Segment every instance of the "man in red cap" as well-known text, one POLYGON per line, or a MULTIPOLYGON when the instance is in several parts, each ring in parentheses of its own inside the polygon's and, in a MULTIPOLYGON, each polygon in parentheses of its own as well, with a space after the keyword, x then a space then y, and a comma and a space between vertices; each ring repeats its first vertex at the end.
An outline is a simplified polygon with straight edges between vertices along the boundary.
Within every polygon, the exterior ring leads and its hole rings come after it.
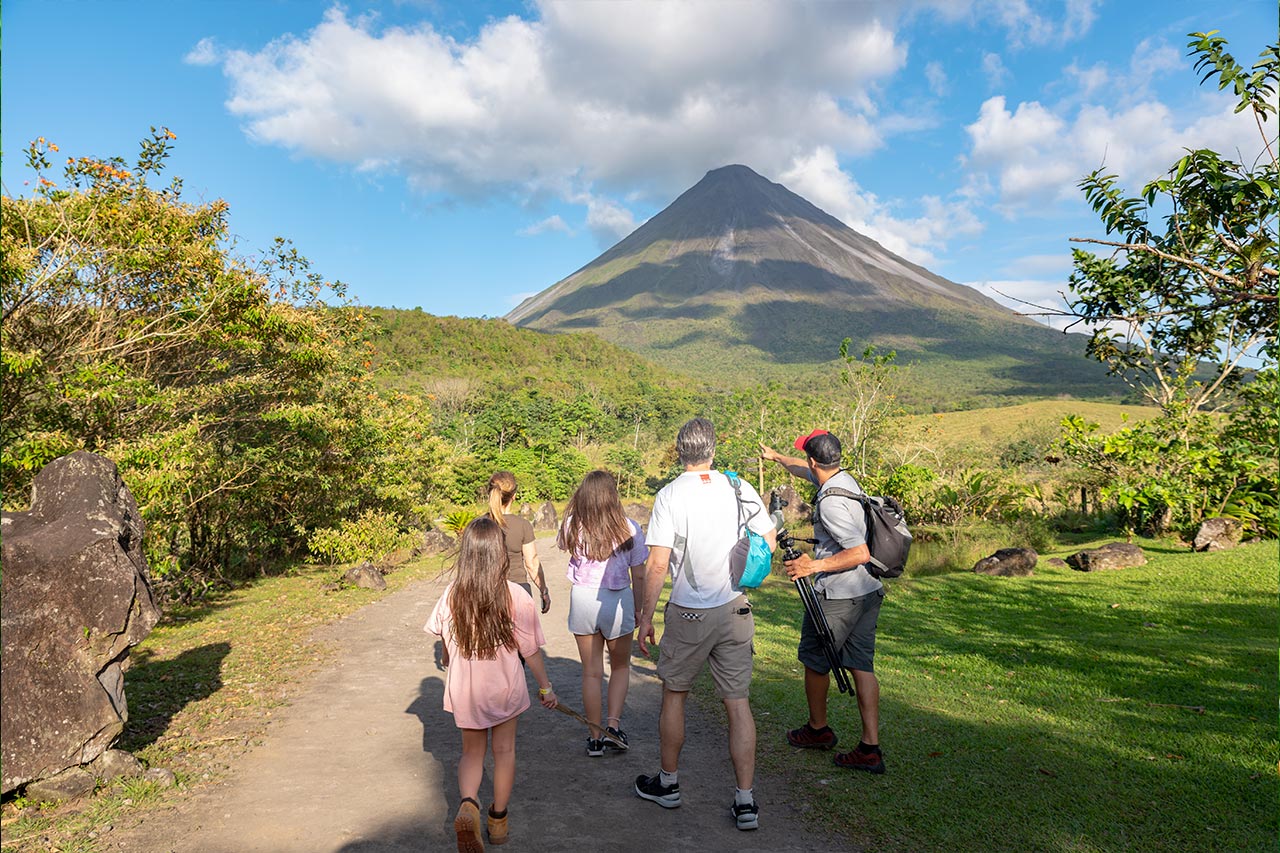
MULTIPOLYGON (((839 766, 880 774, 886 771, 878 740, 879 686, 873 667, 876 625, 884 591, 883 584, 865 569, 870 553, 867 545, 865 512, 859 503, 839 493, 864 494, 856 479, 840 466, 842 448, 837 438, 826 430, 817 429, 796 439, 794 446, 805 454, 804 458, 786 456, 761 443, 761 458, 777 463, 818 485, 813 514, 815 546, 813 558, 805 554, 784 564, 791 579, 813 575, 813 585, 844 665, 851 670, 862 727, 862 737, 856 749, 835 755, 834 762, 839 766)), ((796 747, 829 750, 836 745, 838 738, 828 724, 827 703, 831 671, 816 628, 806 611, 797 656, 805 668, 804 679, 809 719, 804 725, 787 733, 787 742, 796 747)))

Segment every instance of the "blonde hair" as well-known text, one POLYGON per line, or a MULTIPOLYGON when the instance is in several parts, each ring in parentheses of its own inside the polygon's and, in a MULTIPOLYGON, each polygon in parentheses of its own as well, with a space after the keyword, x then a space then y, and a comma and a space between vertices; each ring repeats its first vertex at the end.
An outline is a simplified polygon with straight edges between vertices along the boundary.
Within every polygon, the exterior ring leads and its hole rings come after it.
POLYGON ((510 593, 505 579, 509 566, 504 534, 496 522, 486 516, 480 516, 467 525, 461 538, 459 557, 454 567, 457 576, 450 590, 448 603, 452 616, 451 631, 460 655, 469 659, 495 659, 498 649, 505 647, 516 651, 510 593))
POLYGON ((508 526, 503 511, 503 507, 512 501, 517 490, 517 485, 514 475, 508 471, 497 471, 490 478, 488 482, 488 491, 489 517, 502 528, 508 526))
POLYGON ((603 470, 596 470, 587 475, 570 500, 565 512, 566 519, 557 537, 557 545, 560 549, 599 561, 605 561, 617 550, 630 547, 633 532, 621 505, 616 480, 612 474, 603 470))

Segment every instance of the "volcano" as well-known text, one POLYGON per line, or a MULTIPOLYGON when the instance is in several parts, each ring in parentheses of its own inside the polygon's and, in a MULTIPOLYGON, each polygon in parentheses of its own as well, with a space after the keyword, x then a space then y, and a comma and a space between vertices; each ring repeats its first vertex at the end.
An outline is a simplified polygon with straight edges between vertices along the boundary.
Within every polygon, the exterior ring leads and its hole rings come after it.
POLYGON ((519 326, 548 331, 589 331, 673 369, 715 380, 781 378, 832 362, 844 337, 856 353, 868 344, 897 351, 900 363, 915 363, 924 384, 968 398, 999 396, 1107 396, 1122 392, 1084 353, 1085 337, 1054 331, 1018 315, 971 288, 952 282, 891 252, 794 193, 740 164, 714 169, 653 218, 590 263, 516 307, 505 319, 519 326))

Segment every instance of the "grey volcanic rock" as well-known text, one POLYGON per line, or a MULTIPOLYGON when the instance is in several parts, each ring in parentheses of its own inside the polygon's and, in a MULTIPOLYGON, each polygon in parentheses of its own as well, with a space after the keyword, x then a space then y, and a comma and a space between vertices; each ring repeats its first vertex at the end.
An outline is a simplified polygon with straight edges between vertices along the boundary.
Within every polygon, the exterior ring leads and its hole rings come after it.
POLYGON ((558 520, 556 511, 552 502, 547 501, 538 508, 531 519, 531 522, 535 530, 558 530, 558 520))
POLYGON ((346 581, 358 587, 377 590, 382 590, 386 588, 386 581, 381 571, 371 563, 366 562, 347 571, 344 575, 346 581))
POLYGON ((1099 548, 1081 551, 1067 557, 1066 562, 1073 569, 1086 572, 1121 569, 1144 565, 1147 561, 1144 553, 1140 547, 1130 543, 1112 542, 1099 548))
POLYGON ((1023 577, 1032 575, 1038 559, 1038 553, 1030 548, 1007 548, 997 550, 994 554, 978 561, 973 568, 974 573, 1006 577, 1023 577))
POLYGON ((1211 517, 1203 521, 1193 541, 1193 550, 1198 552, 1224 550, 1237 547, 1240 543, 1243 532, 1242 524, 1236 519, 1221 517, 1211 517))
POLYGON ((643 504, 636 502, 623 503, 623 510, 627 517, 641 527, 642 531, 647 531, 647 527, 651 514, 651 510, 643 504))
POLYGON ((143 525, 136 503, 111 460, 81 451, 53 461, 36 475, 30 511, 3 514, 2 652, 0 656, 0 742, 3 752, 3 790, 7 792, 29 781, 46 778, 97 759, 119 734, 128 715, 123 676, 129 649, 143 639, 159 618, 142 549, 143 525))
POLYGON ((418 550, 419 554, 431 555, 440 553, 450 550, 456 544, 454 539, 445 532, 434 528, 424 532, 421 545, 418 550))
POLYGON ((128 752, 115 749, 108 749, 99 756, 87 769, 99 780, 105 783, 120 777, 136 777, 143 773, 144 769, 140 761, 128 752))
POLYGON ((75 799, 89 795, 96 788, 96 780, 93 774, 79 767, 71 767, 52 776, 35 781, 27 785, 25 792, 28 799, 34 802, 60 802, 75 799))

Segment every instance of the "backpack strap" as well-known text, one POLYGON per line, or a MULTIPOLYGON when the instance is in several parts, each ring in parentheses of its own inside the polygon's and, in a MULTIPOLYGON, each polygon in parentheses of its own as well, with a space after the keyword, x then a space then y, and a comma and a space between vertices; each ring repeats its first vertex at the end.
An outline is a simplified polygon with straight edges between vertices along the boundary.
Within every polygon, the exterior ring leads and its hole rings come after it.
POLYGON ((744 518, 743 515, 745 508, 741 493, 741 481, 737 473, 733 471, 725 470, 724 473, 733 487, 738 507, 738 518, 740 529, 746 529, 749 522, 761 511, 763 507, 758 507, 744 518))
POLYGON ((819 511, 818 506, 823 498, 829 496, 837 496, 853 500, 861 505, 864 511, 864 519, 869 557, 868 562, 876 567, 882 572, 888 572, 888 566, 870 554, 873 532, 870 515, 870 497, 865 494, 857 494, 845 489, 837 487, 833 487, 819 493, 815 498, 815 512, 819 511))

